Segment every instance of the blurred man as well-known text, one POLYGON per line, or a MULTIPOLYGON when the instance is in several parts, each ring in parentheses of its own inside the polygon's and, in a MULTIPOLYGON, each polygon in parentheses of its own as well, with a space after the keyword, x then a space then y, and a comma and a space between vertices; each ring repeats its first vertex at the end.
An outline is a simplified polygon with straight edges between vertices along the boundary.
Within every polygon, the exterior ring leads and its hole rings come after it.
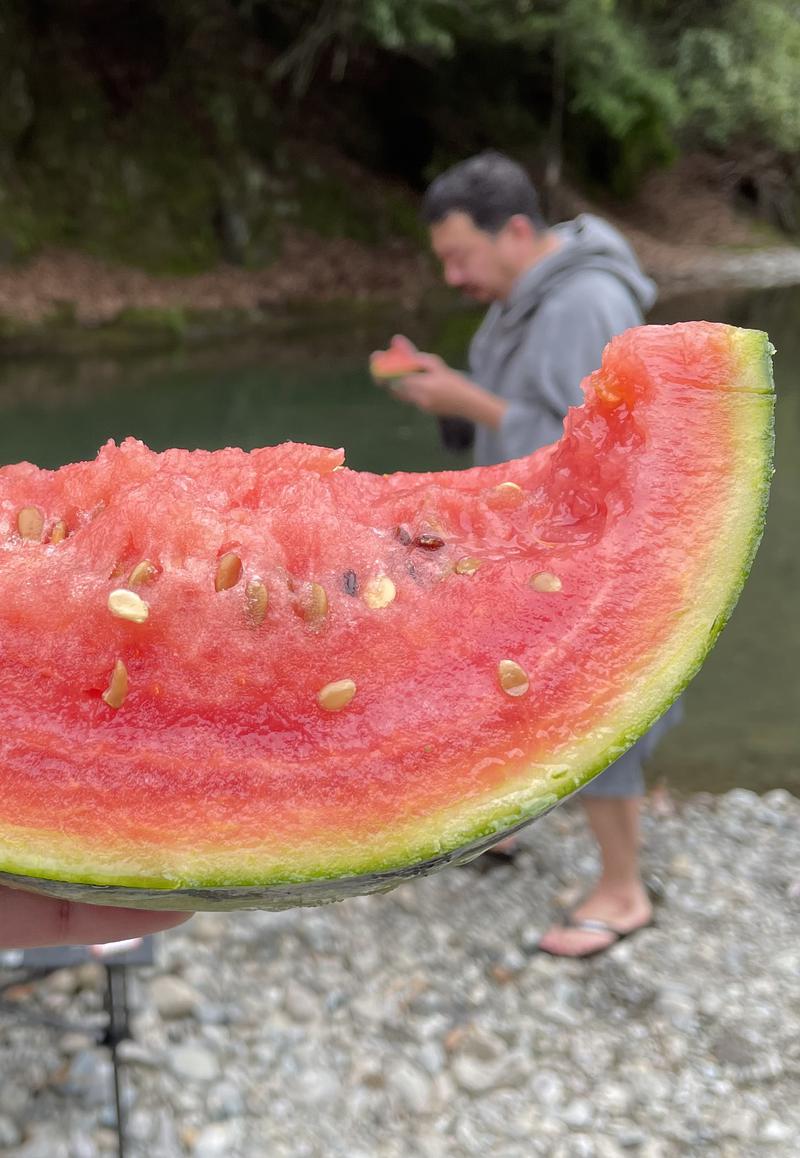
MULTIPOLYGON (((655 301, 655 285, 643 275, 628 244, 610 225, 589 214, 549 229, 542 217, 535 188, 522 167, 499 153, 487 152, 456 165, 433 181, 423 200, 423 213, 446 283, 481 302, 492 303, 469 349, 470 377, 453 370, 435 355, 423 354, 424 370, 395 384, 397 396, 431 414, 462 419, 475 424, 474 451, 476 465, 487 465, 521 457, 560 438, 567 408, 582 404, 581 380, 600 365, 602 349, 614 335, 643 321, 643 314, 655 301)), ((652 921, 652 906, 639 870, 639 818, 644 786, 642 763, 676 713, 672 709, 649 733, 582 792, 588 819, 600 849, 601 874, 583 901, 541 938, 540 949, 557 956, 586 956, 599 952, 652 921)), ((394 343, 411 346, 405 337, 395 336, 394 343)))

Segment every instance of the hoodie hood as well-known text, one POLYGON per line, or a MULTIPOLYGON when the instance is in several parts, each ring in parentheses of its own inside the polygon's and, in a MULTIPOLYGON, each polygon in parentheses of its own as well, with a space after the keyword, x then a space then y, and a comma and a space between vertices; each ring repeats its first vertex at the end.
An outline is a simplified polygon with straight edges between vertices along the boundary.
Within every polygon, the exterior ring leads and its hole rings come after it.
POLYGON ((589 270, 599 270, 613 275, 625 285, 642 314, 646 313, 656 300, 657 290, 654 282, 642 273, 632 248, 621 234, 604 220, 589 214, 583 214, 570 221, 554 226, 552 231, 560 240, 559 247, 532 267, 517 280, 507 300, 500 306, 503 328, 513 327, 538 307, 541 301, 577 273, 589 270))

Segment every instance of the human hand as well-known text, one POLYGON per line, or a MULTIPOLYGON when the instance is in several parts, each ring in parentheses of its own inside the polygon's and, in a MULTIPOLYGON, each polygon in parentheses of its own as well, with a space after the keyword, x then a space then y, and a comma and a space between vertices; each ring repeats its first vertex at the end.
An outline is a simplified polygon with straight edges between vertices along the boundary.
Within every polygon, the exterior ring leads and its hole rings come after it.
POLYGON ((21 890, 0 886, 0 949, 17 949, 72 944, 100 944, 158 932, 181 923, 191 917, 189 913, 144 911, 62 901, 21 890))
POLYGON ((403 335, 394 335, 391 345, 414 357, 422 368, 420 372, 405 376, 390 383, 389 388, 394 395, 424 411, 435 415, 460 417, 495 429, 500 423, 506 404, 453 368, 436 355, 420 351, 403 335))
POLYGON ((446 415, 458 415, 475 388, 465 376, 452 369, 439 356, 421 351, 406 337, 398 334, 392 337, 390 347, 414 359, 420 365, 420 372, 404 376, 389 383, 389 388, 394 395, 428 413, 446 415))

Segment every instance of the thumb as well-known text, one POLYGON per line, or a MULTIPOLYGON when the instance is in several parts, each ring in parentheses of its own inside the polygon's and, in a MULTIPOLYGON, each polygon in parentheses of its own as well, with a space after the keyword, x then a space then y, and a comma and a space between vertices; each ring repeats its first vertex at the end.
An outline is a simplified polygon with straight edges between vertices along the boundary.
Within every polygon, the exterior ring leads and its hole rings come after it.
POLYGON ((405 336, 401 334, 395 334, 391 340, 390 347, 398 348, 409 354, 418 354, 417 347, 405 336))

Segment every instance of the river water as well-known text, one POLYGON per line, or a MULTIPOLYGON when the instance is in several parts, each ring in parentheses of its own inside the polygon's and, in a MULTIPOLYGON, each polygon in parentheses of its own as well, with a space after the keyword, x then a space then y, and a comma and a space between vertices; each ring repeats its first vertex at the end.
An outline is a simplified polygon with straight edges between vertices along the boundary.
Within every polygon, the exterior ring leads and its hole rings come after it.
MULTIPOLYGON (((346 448, 348 466, 376 471, 441 469, 468 465, 468 459, 443 451, 432 419, 406 408, 370 383, 365 360, 372 347, 385 344, 390 330, 373 316, 356 311, 282 331, 281 337, 260 336, 122 357, 95 355, 7 360, 0 368, 0 462, 28 459, 46 467, 93 455, 104 440, 134 434, 154 448, 238 445, 249 448, 290 439, 346 448)), ((652 321, 705 318, 768 330, 777 350, 775 369, 778 392, 776 469, 766 531, 752 574, 729 625, 686 695, 686 720, 669 735, 655 755, 648 775, 681 791, 784 787, 800 794, 800 294, 798 289, 709 294, 672 299, 656 307, 652 321)), ((476 316, 456 311, 436 318, 406 317, 395 325, 458 365, 476 316)))

